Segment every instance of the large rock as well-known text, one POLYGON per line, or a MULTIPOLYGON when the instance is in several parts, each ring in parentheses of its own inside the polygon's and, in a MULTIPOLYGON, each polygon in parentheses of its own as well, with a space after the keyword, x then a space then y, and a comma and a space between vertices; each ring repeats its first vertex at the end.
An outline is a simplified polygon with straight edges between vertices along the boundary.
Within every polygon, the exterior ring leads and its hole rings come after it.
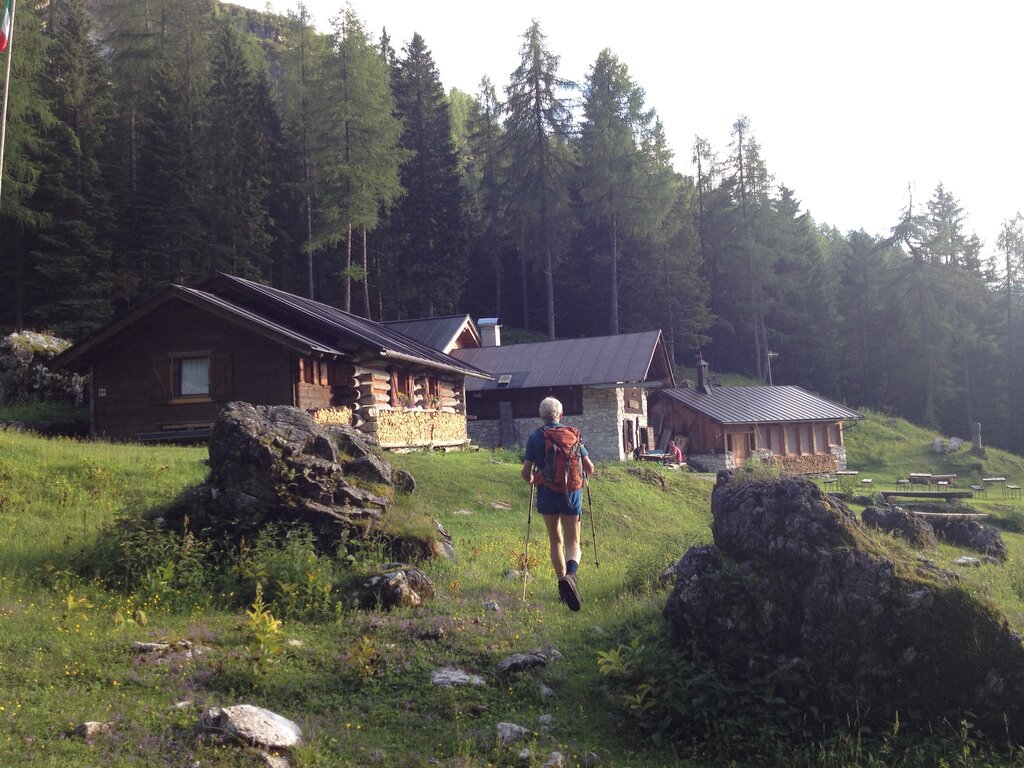
POLYGON ((1002 561, 1007 560, 1007 551, 999 530, 983 524, 975 520, 953 519, 932 520, 932 524, 936 535, 952 545, 971 549, 1002 561))
POLYGON ((367 609, 377 609, 390 610, 396 608, 416 608, 435 597, 435 589, 433 583, 423 572, 415 568, 405 567, 398 567, 370 577, 347 592, 346 601, 351 607, 367 609))
POLYGON ((301 730, 296 723, 276 713, 254 705, 242 704, 223 708, 211 707, 202 714, 200 724, 203 729, 220 735, 226 742, 237 741, 254 746, 272 749, 288 749, 301 743, 301 730))
POLYGON ((11 333, 0 340, 0 404, 54 400, 81 404, 83 395, 83 379, 76 374, 65 375, 51 371, 46 365, 52 358, 69 347, 71 342, 54 336, 28 331, 11 333))
POLYGON ((805 480, 755 481, 737 484, 721 478, 712 496, 714 546, 694 547, 677 562, 675 586, 664 610, 672 641, 681 651, 736 680, 772 677, 792 705, 885 729, 898 718, 903 726, 967 719, 992 736, 1024 741, 1024 645, 1002 616, 957 587, 956 578, 919 560, 894 560, 868 548, 862 525, 844 505, 805 480))
POLYGON ((340 541, 357 536, 387 512, 393 492, 390 482, 391 468, 354 430, 336 427, 322 428, 303 410, 286 406, 255 406, 241 402, 230 402, 221 412, 209 443, 210 477, 205 484, 182 495, 170 509, 161 511, 168 523, 181 528, 187 520, 191 531, 233 541, 249 538, 268 524, 292 525, 301 524, 311 526, 323 551, 333 552, 340 541))
POLYGON ((914 545, 920 547, 931 547, 937 544, 935 532, 931 525, 923 519, 914 515, 901 507, 890 507, 886 508, 869 506, 862 513, 862 520, 867 525, 896 535, 914 545))

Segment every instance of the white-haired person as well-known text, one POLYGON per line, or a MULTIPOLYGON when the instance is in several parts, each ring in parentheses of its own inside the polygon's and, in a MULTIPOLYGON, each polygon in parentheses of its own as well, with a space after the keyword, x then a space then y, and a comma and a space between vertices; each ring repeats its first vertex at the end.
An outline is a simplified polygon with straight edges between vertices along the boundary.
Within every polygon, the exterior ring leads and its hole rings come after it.
POLYGON ((523 459, 522 476, 525 481, 536 486, 536 508, 544 521, 550 543, 550 558, 557 579, 560 599, 573 611, 580 611, 580 599, 577 576, 581 556, 580 533, 582 510, 582 489, 586 475, 594 475, 595 469, 576 428, 562 424, 563 406, 555 397, 547 397, 540 403, 539 414, 544 424, 532 433, 527 441, 523 459))

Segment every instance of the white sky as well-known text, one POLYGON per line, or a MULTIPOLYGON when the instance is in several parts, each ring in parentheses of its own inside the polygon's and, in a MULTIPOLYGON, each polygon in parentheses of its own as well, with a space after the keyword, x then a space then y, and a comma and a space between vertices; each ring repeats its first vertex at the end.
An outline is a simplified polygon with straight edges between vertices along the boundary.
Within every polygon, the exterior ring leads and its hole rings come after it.
MULTIPOLYGON (((481 77, 488 76, 501 94, 518 62, 522 37, 534 18, 539 21, 550 51, 561 58, 559 76, 582 83, 602 48, 609 48, 625 63, 664 123, 680 172, 693 174, 690 158, 695 135, 706 137, 720 154, 726 154, 730 128, 739 114, 746 114, 776 183, 789 186, 818 223, 888 235, 908 201, 908 186, 921 209, 941 181, 967 212, 967 233, 976 232, 985 242, 984 256, 993 253, 1001 223, 1024 208, 1024 160, 1021 77, 1024 73, 1024 4, 1006 0, 858 0, 704 0, 699 3, 675 0, 546 0, 352 0, 352 6, 376 40, 385 26, 398 52, 418 31, 430 48, 444 86, 476 94, 481 77)), ((305 0, 317 26, 326 32, 342 4, 332 0, 305 0)), ((274 0, 269 7, 281 13, 296 7, 292 0, 274 0)), ((264 0, 242 0, 244 6, 266 8, 264 0)))

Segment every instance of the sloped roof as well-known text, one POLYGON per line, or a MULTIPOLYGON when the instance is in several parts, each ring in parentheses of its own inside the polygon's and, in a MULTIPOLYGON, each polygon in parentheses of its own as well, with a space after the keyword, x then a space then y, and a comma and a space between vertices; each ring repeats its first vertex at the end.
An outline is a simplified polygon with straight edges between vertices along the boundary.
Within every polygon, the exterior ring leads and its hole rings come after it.
POLYGON ((429 347, 444 352, 448 352, 461 334, 468 324, 474 335, 479 339, 469 314, 430 318, 424 318, 388 321, 382 321, 381 324, 406 336, 416 340, 429 347))
POLYGON ((106 326, 51 361, 55 367, 66 367, 121 330, 171 300, 178 299, 203 308, 303 354, 319 353, 353 360, 358 353, 378 353, 381 358, 417 364, 473 377, 490 378, 489 374, 379 324, 327 305, 220 272, 197 289, 171 285, 149 300, 106 326))
POLYGON ((828 421, 862 419, 863 415, 831 401, 813 394, 797 386, 754 386, 750 387, 713 387, 710 393, 706 394, 692 388, 659 389, 659 395, 675 400, 721 424, 794 422, 799 421, 828 421))
MULTIPOLYGON (((451 353, 453 357, 490 373, 496 378, 507 375, 511 377, 507 389, 579 385, 592 386, 641 383, 647 380, 657 355, 662 356, 660 368, 666 371, 671 382, 672 373, 660 330, 632 334, 526 343, 503 346, 459 349, 451 353)), ((466 380, 466 391, 490 390, 499 388, 498 381, 466 380)))

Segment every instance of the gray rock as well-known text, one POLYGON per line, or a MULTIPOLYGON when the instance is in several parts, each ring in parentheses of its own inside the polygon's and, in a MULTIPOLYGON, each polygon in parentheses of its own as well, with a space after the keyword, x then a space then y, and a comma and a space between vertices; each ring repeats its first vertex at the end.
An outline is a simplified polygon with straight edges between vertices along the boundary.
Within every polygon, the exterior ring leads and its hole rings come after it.
POLYGON ((518 756, 519 760, 526 762, 532 758, 532 751, 528 748, 524 748, 519 751, 518 756))
POLYGON ((431 672, 431 683, 437 686, 447 688, 469 685, 474 686, 485 686, 485 681, 481 676, 466 672, 461 669, 450 667, 436 669, 431 672))
POLYGON ((110 733, 113 724, 109 722, 88 721, 79 724, 73 729, 71 735, 87 740, 92 740, 98 736, 110 733))
POLYGON ((513 744, 526 739, 531 735, 530 729, 524 727, 514 723, 506 722, 499 722, 496 727, 498 743, 503 746, 509 746, 513 744))
POLYGON ((584 757, 582 765, 586 768, 594 768, 601 764, 601 759, 597 754, 591 751, 587 753, 584 757))
POLYGON ((236 740, 254 746, 270 749, 288 749, 301 743, 301 730, 296 723, 271 711, 252 705, 243 704, 223 708, 211 707, 201 715, 200 725, 202 729, 222 735, 226 741, 236 740))
POLYGON ((416 481, 412 474, 401 468, 393 469, 393 482, 396 488, 406 494, 412 495, 416 489, 416 481))
POLYGON ((805 707, 839 718, 853 716, 872 726, 887 727, 899 713, 903 727, 935 727, 942 722, 959 722, 966 712, 983 733, 1024 743, 1024 701, 1009 692, 1024 690, 1024 643, 1001 614, 965 595, 946 571, 917 559, 898 563, 871 548, 861 521, 838 499, 826 495, 810 481, 787 479, 773 481, 719 482, 712 495, 714 546, 692 547, 677 564, 675 586, 663 610, 672 642, 680 653, 710 666, 725 677, 746 681, 762 676, 786 681, 777 690, 792 706, 805 707), (956 670, 956 675, 936 674, 936 670, 956 670), (913 724, 902 715, 915 712, 913 724))
POLYGON ((290 762, 285 757, 264 752, 260 752, 259 754, 264 766, 267 768, 290 768, 290 762))
POLYGON ((433 599, 435 592, 434 585, 426 574, 415 568, 405 567, 372 576, 348 592, 345 600, 351 607, 390 610, 396 608, 413 608, 421 606, 425 601, 433 599))
POLYGON ((999 530, 983 524, 976 520, 938 519, 931 522, 937 536, 952 545, 967 548, 1002 561, 1007 560, 1007 551, 999 530))
POLYGON ((555 691, 550 687, 544 684, 540 684, 538 687, 538 691, 540 695, 543 699, 549 699, 555 695, 555 691))
POLYGON ((538 652, 524 654, 520 653, 514 654, 497 663, 497 668, 499 673, 504 674, 509 674, 531 669, 542 668, 548 664, 548 659, 545 654, 538 652))
POLYGON ((954 560, 952 564, 964 567, 980 567, 982 563, 980 559, 968 556, 963 556, 954 560))
POLYGON ((486 601, 481 605, 486 611, 500 612, 501 608, 500 604, 494 601, 486 601))
POLYGON ((47 366, 52 358, 69 347, 71 342, 55 336, 28 331, 14 332, 0 340, 0 404, 48 401, 83 403, 84 380, 76 374, 67 375, 52 370, 47 366))
POLYGON ((563 754, 557 751, 553 751, 550 755, 548 760, 543 764, 543 768, 565 768, 566 763, 563 754))
POLYGON ((868 505, 861 514, 863 522, 868 526, 892 533, 919 547, 931 547, 936 546, 937 542, 934 529, 924 520, 899 507, 882 508, 868 505))
POLYGON ((551 726, 554 722, 554 718, 552 714, 547 713, 541 714, 538 718, 538 722, 539 726, 546 728, 551 726))

